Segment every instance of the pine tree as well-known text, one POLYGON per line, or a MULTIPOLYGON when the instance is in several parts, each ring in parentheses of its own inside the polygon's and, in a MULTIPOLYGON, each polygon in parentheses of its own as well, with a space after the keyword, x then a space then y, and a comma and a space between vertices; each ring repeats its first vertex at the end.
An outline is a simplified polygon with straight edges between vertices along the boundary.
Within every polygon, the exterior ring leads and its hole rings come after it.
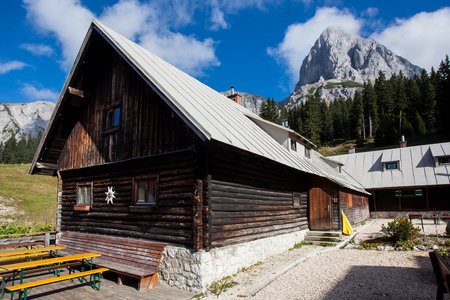
POLYGON ((428 132, 435 132, 436 128, 436 97, 435 88, 430 78, 424 69, 418 81, 417 89, 419 90, 420 104, 416 108, 416 112, 421 112, 428 132))
POLYGON ((327 104, 324 100, 321 104, 321 111, 322 121, 320 135, 321 139, 321 143, 324 144, 333 140, 333 132, 334 134, 333 125, 333 121, 331 113, 327 104))
POLYGON ((320 97, 317 91, 314 95, 310 95, 307 100, 304 106, 305 113, 304 124, 303 122, 304 130, 304 135, 320 148, 320 131, 321 127, 320 108, 320 97))
POLYGON ((356 90, 353 102, 351 111, 352 111, 351 115, 352 115, 351 127, 354 130, 352 138, 356 138, 357 146, 360 147, 362 146, 365 138, 364 131, 364 119, 363 100, 362 93, 356 90))
POLYGON ((11 135, 11 136, 6 142, 4 146, 3 155, 3 162, 7 164, 13 164, 18 163, 17 157, 16 154, 16 148, 17 142, 14 134, 11 135))
POLYGON ((450 130, 450 103, 449 99, 450 91, 450 62, 448 54, 445 59, 441 63, 437 72, 437 76, 436 97, 437 110, 438 114, 437 116, 440 129, 443 133, 449 134, 450 130))
POLYGON ((379 118, 377 113, 378 109, 377 100, 374 89, 369 79, 369 82, 364 84, 363 99, 363 103, 365 114, 365 119, 367 123, 366 130, 368 130, 366 136, 373 138, 376 131, 378 127, 379 118))

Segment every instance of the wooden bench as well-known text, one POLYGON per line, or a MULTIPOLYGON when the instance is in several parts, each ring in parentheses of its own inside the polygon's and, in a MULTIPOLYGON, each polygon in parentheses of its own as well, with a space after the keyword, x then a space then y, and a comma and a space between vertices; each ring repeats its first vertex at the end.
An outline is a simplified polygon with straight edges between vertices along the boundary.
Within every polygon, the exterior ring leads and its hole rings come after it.
POLYGON ((36 247, 40 245, 44 245, 44 242, 24 242, 22 243, 16 243, 4 244, 0 244, 0 249, 11 248, 17 248, 24 247, 28 248, 28 247, 32 248, 32 246, 36 246, 36 247))
POLYGON ((118 237, 114 236, 95 234, 67 231, 62 234, 58 244, 67 248, 59 252, 60 255, 67 255, 79 252, 94 252, 102 255, 96 259, 94 265, 97 267, 106 267, 112 272, 117 274, 117 284, 121 285, 124 282, 129 278, 137 279, 138 283, 137 288, 139 291, 152 288, 158 284, 157 274, 159 265, 166 244, 157 242, 139 239, 118 237))
POLYGON ((433 269, 436 279, 437 287, 436 300, 442 300, 445 293, 449 293, 450 289, 450 258, 446 254, 442 255, 437 252, 433 251, 428 253, 429 254, 433 269))
POLYGON ((100 290, 100 274, 109 270, 106 267, 97 269, 60 276, 50 278, 31 282, 21 284, 8 287, 7 288, 11 293, 11 299, 13 299, 14 291, 20 290, 19 299, 27 299, 28 290, 34 287, 62 281, 65 280, 79 278, 82 284, 85 276, 91 276, 90 281, 90 286, 96 290, 100 290))

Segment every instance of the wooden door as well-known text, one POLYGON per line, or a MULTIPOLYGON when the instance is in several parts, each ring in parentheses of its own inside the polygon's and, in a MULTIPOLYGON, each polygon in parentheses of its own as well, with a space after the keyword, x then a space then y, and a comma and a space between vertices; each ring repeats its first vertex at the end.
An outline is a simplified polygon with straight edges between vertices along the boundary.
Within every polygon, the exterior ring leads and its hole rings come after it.
POLYGON ((329 193, 324 190, 320 188, 313 188, 310 190, 309 205, 309 224, 310 230, 332 230, 332 197, 329 193))

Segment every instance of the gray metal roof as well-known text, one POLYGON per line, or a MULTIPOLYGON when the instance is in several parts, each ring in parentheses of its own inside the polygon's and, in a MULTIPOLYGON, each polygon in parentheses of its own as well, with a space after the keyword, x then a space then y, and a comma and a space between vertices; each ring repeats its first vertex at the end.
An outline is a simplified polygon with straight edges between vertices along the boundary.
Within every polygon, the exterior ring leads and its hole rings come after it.
POLYGON ((333 156, 331 158, 339 161, 344 164, 343 169, 354 178, 358 179, 366 189, 374 189, 402 187, 416 187, 425 186, 446 185, 450 184, 450 165, 440 165, 436 162, 435 157, 450 156, 450 142, 443 143, 385 150, 350 154, 345 155, 333 156), (399 169, 387 170, 383 167, 383 163, 399 161, 399 169))
MULTIPOLYGON (((329 178, 340 185, 363 193, 367 193, 361 185, 345 174, 340 174, 321 160, 315 158, 321 155, 315 152, 311 159, 294 155, 281 145, 257 124, 259 116, 252 114, 236 103, 158 57, 94 19, 72 69, 69 74, 55 110, 54 115, 61 109, 65 92, 83 53, 93 30, 101 34, 105 39, 131 66, 191 128, 203 140, 215 140, 267 158, 287 166, 312 174, 329 178)), ((36 162, 42 154, 43 143, 42 141, 30 170, 31 174, 36 167, 36 162)), ((50 123, 45 133, 43 141, 47 139, 52 124, 50 123)), ((278 130, 291 130, 277 125, 278 130)), ((311 143, 305 139, 306 143, 311 143)))
MULTIPOLYGON (((156 56, 145 49, 129 40, 95 20, 93 24, 109 41, 145 78, 149 82, 153 85, 164 99, 172 104, 176 112, 182 114, 182 118, 190 122, 205 139, 213 139, 259 155, 299 170, 327 178, 340 185, 363 193, 367 193, 360 183, 345 174, 341 174, 329 166, 320 159, 315 159, 321 155, 314 151, 311 159, 294 155, 276 141, 253 121, 260 117, 242 109, 243 107, 156 56)), ((293 131, 292 130, 279 126, 283 130, 293 131)), ((312 143, 305 139, 308 143, 312 143)))

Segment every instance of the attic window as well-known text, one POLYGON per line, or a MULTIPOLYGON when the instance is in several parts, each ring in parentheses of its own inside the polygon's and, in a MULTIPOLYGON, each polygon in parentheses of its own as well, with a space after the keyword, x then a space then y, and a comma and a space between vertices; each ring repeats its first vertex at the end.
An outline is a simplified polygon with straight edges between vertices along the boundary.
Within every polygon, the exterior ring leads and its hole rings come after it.
POLYGON ((446 165, 450 164, 450 156, 445 156, 443 157, 438 157, 438 164, 441 165, 446 165))
POLYGON ((297 145, 296 141, 291 139, 291 150, 296 151, 297 151, 297 145))
POLYGON ((121 109, 120 105, 117 105, 113 107, 106 108, 104 114, 104 127, 103 134, 108 134, 116 131, 119 129, 121 122, 121 109))
POLYGON ((399 165, 398 161, 393 161, 395 162, 386 162, 385 164, 385 168, 386 170, 390 170, 399 169, 399 165))
POLYGON ((310 158, 311 150, 309 148, 305 147, 305 156, 308 158, 310 158))

